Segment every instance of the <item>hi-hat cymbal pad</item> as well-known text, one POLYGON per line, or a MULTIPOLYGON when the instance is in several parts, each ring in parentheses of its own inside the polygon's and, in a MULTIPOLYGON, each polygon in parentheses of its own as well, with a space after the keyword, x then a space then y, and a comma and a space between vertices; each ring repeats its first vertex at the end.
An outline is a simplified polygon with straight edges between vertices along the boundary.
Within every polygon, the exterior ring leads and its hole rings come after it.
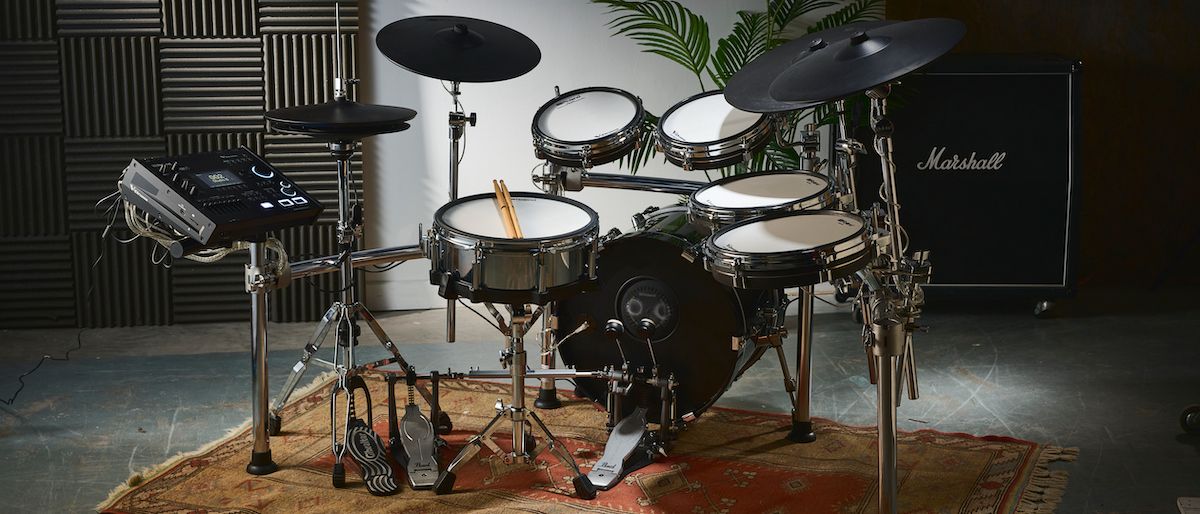
POLYGON ((416 116, 416 111, 407 108, 357 103, 343 98, 323 103, 277 109, 266 113, 266 118, 271 122, 272 128, 281 132, 311 136, 318 139, 332 141, 359 140, 365 137, 385 133, 397 132, 409 128, 407 122, 416 116))
POLYGON ((518 77, 530 71, 540 62, 541 53, 536 43, 518 31, 496 23, 472 18, 453 16, 421 16, 396 21, 382 28, 375 39, 379 50, 394 63, 417 74, 438 79, 457 82, 494 82, 518 77))

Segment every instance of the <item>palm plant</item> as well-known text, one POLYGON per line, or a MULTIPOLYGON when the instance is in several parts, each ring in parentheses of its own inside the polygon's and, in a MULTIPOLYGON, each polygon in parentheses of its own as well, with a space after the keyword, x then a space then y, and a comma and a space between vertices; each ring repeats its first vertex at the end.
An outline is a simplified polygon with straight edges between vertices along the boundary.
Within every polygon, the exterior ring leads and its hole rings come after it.
MULTIPOLYGON (((643 51, 658 55, 675 62, 694 74, 701 91, 708 89, 721 89, 736 72, 762 54, 788 41, 786 35, 796 20, 817 10, 838 7, 805 29, 810 33, 853 22, 882 18, 885 0, 766 0, 766 11, 740 11, 729 35, 717 40, 716 49, 712 49, 709 26, 706 20, 675 0, 590 0, 607 8, 612 18, 608 24, 614 35, 629 37, 644 47, 643 51)), ((796 169, 799 165, 799 157, 794 149, 772 141, 748 163, 722 171, 722 175, 744 172, 748 169, 796 169)), ((621 160, 620 164, 634 173, 656 154, 652 138, 653 124, 658 118, 651 115, 647 117, 650 130, 644 132, 642 143, 637 150, 621 160)), ((791 141, 801 120, 810 118, 819 123, 827 123, 829 118, 822 108, 788 113, 788 133, 782 135, 785 140, 791 141)))

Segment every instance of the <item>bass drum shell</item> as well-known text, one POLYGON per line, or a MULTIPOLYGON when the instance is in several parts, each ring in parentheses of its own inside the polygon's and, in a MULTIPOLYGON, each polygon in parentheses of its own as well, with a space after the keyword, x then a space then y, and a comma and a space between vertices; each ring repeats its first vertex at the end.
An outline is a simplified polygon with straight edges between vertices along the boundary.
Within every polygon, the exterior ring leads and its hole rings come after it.
MULTIPOLYGON (((648 215, 645 228, 605 241, 597 255, 597 289, 558 302, 558 335, 560 340, 586 320, 591 328, 574 336, 558 348, 563 362, 580 370, 599 370, 607 366, 620 367, 621 353, 614 341, 602 333, 608 319, 621 319, 627 329, 618 338, 632 368, 653 366, 647 343, 631 334, 639 318, 649 317, 658 324, 651 338, 657 362, 666 373, 674 373, 678 385, 675 419, 689 419, 706 411, 752 361, 737 369, 738 354, 732 341, 742 335, 762 292, 738 291, 719 284, 690 251, 709 234, 702 226, 688 222, 686 207, 670 207, 648 215)), ((660 397, 658 389, 637 383, 625 401, 622 416, 640 405, 649 408, 648 417, 656 423, 660 416, 660 397)), ((602 405, 606 404, 606 380, 582 378, 576 381, 580 394, 602 405)))

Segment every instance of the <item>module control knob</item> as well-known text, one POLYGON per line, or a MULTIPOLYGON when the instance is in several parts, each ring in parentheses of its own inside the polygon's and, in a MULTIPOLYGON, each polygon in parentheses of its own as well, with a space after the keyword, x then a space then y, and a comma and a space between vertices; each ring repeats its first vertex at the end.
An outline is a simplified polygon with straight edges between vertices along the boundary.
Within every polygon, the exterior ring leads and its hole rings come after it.
POLYGON ((251 165, 250 171, 255 175, 261 178, 269 179, 274 177, 274 173, 272 169, 266 168, 265 170, 261 169, 256 165, 251 165))
POLYGON ((298 193, 294 189, 292 184, 285 181, 280 181, 280 192, 284 195, 290 197, 294 196, 298 193))

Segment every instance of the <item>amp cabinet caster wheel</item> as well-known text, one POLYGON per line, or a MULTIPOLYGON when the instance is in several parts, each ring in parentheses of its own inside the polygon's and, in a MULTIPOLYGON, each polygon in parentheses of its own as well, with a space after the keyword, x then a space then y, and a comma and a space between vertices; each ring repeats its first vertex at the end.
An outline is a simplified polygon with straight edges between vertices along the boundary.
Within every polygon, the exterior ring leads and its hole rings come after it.
POLYGON ((281 432, 282 420, 280 416, 274 413, 269 413, 267 422, 268 434, 271 436, 278 436, 281 432))
POLYGON ((1190 405, 1181 413, 1180 420, 1181 427, 1187 434, 1200 434, 1200 405, 1190 405))
POLYGON ((1036 304, 1033 311, 1034 316, 1040 319, 1048 318, 1052 316, 1055 303, 1048 300, 1043 300, 1036 304))

